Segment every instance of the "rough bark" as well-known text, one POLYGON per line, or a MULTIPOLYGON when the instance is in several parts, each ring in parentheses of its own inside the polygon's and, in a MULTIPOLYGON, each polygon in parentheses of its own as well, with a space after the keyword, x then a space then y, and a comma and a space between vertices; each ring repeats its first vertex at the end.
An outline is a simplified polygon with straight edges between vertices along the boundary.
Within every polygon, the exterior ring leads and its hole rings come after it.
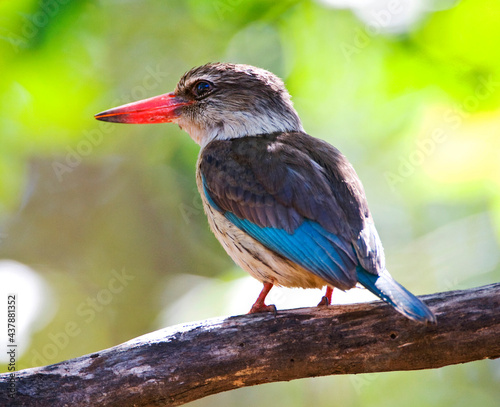
POLYGON ((33 406, 85 406, 94 405, 117 406, 176 406, 216 393, 246 386, 315 376, 439 368, 443 366, 483 359, 500 357, 500 283, 468 290, 440 293, 422 297, 437 315, 438 324, 425 326, 406 319, 382 302, 279 311, 276 317, 272 314, 248 315, 214 319, 162 329, 106 350, 48 366, 17 371, 16 382, 17 390, 14 401, 7 398, 8 373, 0 375, 0 405, 33 406))

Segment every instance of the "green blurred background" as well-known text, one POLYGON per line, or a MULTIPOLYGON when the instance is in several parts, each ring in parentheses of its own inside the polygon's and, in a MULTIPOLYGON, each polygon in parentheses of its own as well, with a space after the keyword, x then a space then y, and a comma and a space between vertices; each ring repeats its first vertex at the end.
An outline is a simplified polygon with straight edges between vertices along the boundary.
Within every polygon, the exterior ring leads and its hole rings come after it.
MULTIPOLYGON (((100 350, 170 324, 247 312, 261 287, 234 265, 209 231, 193 179, 198 146, 174 125, 127 126, 97 122, 92 115, 113 106, 171 91, 179 78, 189 68, 212 61, 248 63, 269 69, 284 79, 307 131, 336 145, 351 160, 363 182, 386 252, 388 268, 396 279, 418 294, 469 288, 500 281, 500 4, 497 0, 453 1, 359 1, 351 0, 294 1, 235 0, 139 1, 3 0, 0 9, 0 294, 18 293, 18 369, 52 363, 100 350)), ((193 406, 231 405, 246 406, 387 406, 497 406, 500 398, 500 365, 497 359, 435 370, 317 378, 241 389, 194 402, 193 406)), ((315 305, 322 294, 316 291, 276 290, 270 298, 278 307, 315 305)), ((338 302, 364 299, 365 291, 353 290, 345 296, 333 293, 338 302)), ((0 371, 7 371, 3 360, 0 371)))

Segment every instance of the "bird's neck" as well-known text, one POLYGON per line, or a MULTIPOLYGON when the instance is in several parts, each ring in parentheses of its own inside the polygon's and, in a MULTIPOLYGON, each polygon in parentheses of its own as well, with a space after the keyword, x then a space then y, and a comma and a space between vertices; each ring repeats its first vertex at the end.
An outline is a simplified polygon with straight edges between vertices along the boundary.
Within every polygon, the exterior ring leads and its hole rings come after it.
POLYGON ((210 126, 206 126, 206 122, 201 126, 191 123, 183 123, 179 122, 180 127, 187 132, 194 141, 200 145, 202 149, 209 143, 214 140, 228 140, 257 135, 284 132, 304 132, 301 122, 297 114, 289 115, 252 115, 246 112, 237 112, 225 117, 224 121, 216 122, 210 126))

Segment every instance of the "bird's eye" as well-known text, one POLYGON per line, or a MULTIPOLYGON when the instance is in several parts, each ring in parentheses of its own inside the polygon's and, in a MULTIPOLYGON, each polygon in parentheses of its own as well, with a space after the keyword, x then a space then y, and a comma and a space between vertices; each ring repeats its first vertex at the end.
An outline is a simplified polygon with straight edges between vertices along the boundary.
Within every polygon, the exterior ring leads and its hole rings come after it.
POLYGON ((194 86, 194 91, 195 95, 199 97, 203 96, 208 93, 213 89, 213 85, 210 82, 206 81, 198 81, 194 86))

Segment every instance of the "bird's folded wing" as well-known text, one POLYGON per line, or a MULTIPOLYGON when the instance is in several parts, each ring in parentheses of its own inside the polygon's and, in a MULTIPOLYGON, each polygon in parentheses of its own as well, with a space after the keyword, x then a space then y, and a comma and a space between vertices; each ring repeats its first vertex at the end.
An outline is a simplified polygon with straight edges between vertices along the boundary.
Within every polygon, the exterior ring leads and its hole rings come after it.
MULTIPOLYGON (((356 284, 356 267, 365 248, 357 243, 365 220, 353 217, 363 208, 345 207, 347 202, 356 207, 356 202, 342 183, 348 182, 341 173, 332 174, 330 169, 324 167, 300 146, 300 140, 295 140, 293 136, 271 135, 223 141, 212 141, 202 152, 200 167, 206 196, 210 204, 222 213, 231 222, 268 248, 286 257, 339 288, 348 289, 356 284), (336 189, 335 176, 340 185, 336 189)), ((333 160, 341 158, 332 156, 333 160)))

